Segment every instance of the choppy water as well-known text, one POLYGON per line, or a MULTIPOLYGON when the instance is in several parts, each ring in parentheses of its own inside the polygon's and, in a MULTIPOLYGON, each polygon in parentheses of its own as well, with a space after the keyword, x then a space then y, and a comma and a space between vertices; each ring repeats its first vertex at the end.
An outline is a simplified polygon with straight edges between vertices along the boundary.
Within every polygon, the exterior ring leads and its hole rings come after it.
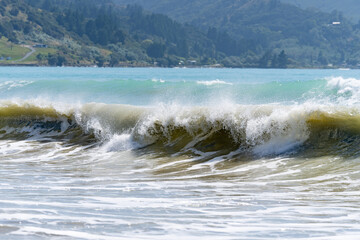
POLYGON ((19 68, 0 68, 0 239, 7 239, 294 239, 357 239, 360 235, 360 99, 360 71, 320 70, 180 69, 19 68))

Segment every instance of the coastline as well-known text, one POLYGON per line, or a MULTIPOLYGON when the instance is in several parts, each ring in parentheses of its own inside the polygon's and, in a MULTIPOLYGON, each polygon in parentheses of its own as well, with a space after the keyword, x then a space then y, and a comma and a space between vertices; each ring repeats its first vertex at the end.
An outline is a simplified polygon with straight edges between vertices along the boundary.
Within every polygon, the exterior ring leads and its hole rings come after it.
POLYGON ((122 64, 114 66, 109 66, 107 65, 103 66, 99 66, 94 64, 74 65, 65 65, 59 66, 45 65, 34 63, 8 63, 4 64, 0 64, 0 67, 68 67, 101 68, 162 68, 167 69, 165 68, 171 69, 182 68, 186 69, 187 68, 202 69, 206 68, 217 69, 299 69, 310 70, 314 69, 325 70, 356 70, 360 69, 360 67, 354 67, 332 66, 333 67, 326 66, 320 67, 322 66, 304 67, 300 66, 298 67, 276 68, 272 68, 250 67, 227 67, 222 65, 218 66, 200 65, 195 66, 191 65, 187 66, 170 66, 166 67, 162 66, 149 65, 139 64, 140 65, 132 64, 122 64))

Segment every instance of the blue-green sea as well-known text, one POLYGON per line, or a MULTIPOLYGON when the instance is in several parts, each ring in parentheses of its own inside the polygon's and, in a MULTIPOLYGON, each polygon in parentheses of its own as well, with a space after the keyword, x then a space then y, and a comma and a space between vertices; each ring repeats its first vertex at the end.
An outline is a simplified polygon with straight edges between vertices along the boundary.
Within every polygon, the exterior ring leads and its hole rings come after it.
POLYGON ((360 70, 258 69, 152 68, 0 67, 0 239, 186 239, 358 239, 360 235, 360 70))

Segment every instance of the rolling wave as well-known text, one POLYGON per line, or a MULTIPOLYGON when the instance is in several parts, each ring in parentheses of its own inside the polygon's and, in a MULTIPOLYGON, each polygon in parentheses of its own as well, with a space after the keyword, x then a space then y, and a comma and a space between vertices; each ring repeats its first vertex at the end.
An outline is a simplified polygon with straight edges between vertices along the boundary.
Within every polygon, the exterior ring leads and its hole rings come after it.
POLYGON ((128 105, 118 105, 93 103, 62 109, 50 105, 42 106, 28 102, 18 103, 8 102, 2 104, 0 108, 0 139, 48 141, 62 141, 68 144, 95 145, 107 148, 108 151, 116 151, 144 149, 161 154, 198 154, 213 153, 220 156, 226 156, 231 153, 261 156, 285 154, 295 154, 299 152, 303 154, 339 154, 346 152, 357 151, 357 147, 360 142, 360 112, 355 108, 306 104, 290 106, 272 105, 243 105, 229 104, 225 106, 215 107, 160 105, 156 107, 139 107, 128 105))

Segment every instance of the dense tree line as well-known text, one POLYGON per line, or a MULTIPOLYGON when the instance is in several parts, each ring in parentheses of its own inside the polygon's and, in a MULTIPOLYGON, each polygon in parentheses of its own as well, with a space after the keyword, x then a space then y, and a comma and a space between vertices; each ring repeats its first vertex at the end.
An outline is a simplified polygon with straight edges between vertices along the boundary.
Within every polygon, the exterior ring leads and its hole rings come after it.
MULTIPOLYGON (((106 46, 110 44, 121 44, 126 45, 126 41, 133 43, 140 43, 147 42, 150 44, 140 44, 144 51, 149 57, 154 59, 167 65, 171 62, 171 64, 178 64, 180 58, 197 57, 204 55, 207 57, 217 57, 213 53, 205 50, 216 45, 213 40, 207 38, 205 34, 198 31, 190 27, 187 28, 183 25, 162 14, 145 13, 142 8, 136 5, 129 5, 124 9, 120 9, 110 5, 105 4, 100 7, 93 6, 93 9, 87 8, 86 9, 73 7, 70 9, 64 9, 58 13, 56 18, 59 25, 72 32, 99 45, 106 46), (194 32, 199 36, 193 37, 194 32), (166 57, 168 59, 157 59, 166 57), (87 13, 92 12, 91 16, 87 13)), ((117 58, 121 59, 121 54, 114 54, 117 58)), ((124 59, 132 60, 127 54, 124 59)), ((115 63, 114 56, 111 61, 115 63)), ((215 50, 221 52, 220 48, 215 50)), ((226 37, 229 36, 225 33, 226 37)))
POLYGON ((123 43, 125 39, 125 35, 118 24, 118 20, 115 13, 109 8, 106 11, 105 8, 101 8, 100 10, 96 11, 96 15, 93 19, 89 19, 85 17, 87 12, 82 11, 79 9, 74 10, 68 9, 62 12, 58 13, 57 21, 61 26, 65 27, 68 31, 73 32, 80 36, 86 35, 92 42, 98 44, 102 45, 106 45, 112 43, 116 43, 120 42, 123 43))
POLYGON ((258 67, 263 68, 286 68, 288 64, 288 57, 283 49, 279 54, 273 54, 269 51, 267 52, 260 58, 258 67))

